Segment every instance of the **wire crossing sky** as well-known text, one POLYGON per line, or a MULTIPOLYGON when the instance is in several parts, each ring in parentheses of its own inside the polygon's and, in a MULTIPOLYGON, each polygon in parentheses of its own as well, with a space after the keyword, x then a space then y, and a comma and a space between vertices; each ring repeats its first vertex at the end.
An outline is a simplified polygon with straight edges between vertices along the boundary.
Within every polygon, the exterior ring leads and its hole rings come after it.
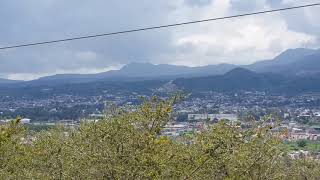
POLYGON ((241 14, 230 16, 221 17, 201 20, 184 22, 172 24, 156 26, 141 28, 122 31, 113 32, 109 33, 99 34, 84 36, 75 37, 63 39, 54 40, 50 41, 46 41, 30 43, 0 47, 0 50, 19 48, 31 46, 36 46, 40 45, 57 43, 85 39, 95 38, 107 36, 111 36, 115 35, 131 33, 135 32, 151 30, 158 29, 167 28, 186 25, 201 23, 207 22, 214 21, 229 19, 255 15, 271 13, 296 9, 318 6, 320 5, 320 3, 315 3, 313 4, 309 4, 298 6, 289 7, 277 9, 263 11, 259 11, 250 13, 241 14))

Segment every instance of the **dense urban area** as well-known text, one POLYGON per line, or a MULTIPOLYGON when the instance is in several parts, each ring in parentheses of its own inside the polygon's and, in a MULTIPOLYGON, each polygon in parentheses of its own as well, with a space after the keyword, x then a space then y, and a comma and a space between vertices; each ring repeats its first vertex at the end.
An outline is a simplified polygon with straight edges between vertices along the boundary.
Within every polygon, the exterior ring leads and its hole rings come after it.
MULTIPOLYGON (((187 133, 193 133, 198 132, 206 128, 209 124, 213 124, 223 120, 228 120, 233 123, 240 122, 244 127, 249 119, 256 121, 262 120, 266 116, 273 115, 274 123, 279 122, 279 126, 277 130, 287 129, 289 133, 284 139, 285 143, 292 152, 292 157, 305 156, 309 156, 318 159, 320 158, 320 94, 316 93, 292 96, 280 95, 271 95, 264 92, 252 91, 240 91, 236 93, 206 92, 202 92, 186 94, 184 99, 174 106, 174 120, 168 124, 162 134, 172 137, 178 137, 187 133)), ((53 96, 49 98, 21 98, 1 97, 0 113, 1 115, 1 123, 5 123, 20 116, 22 118, 22 122, 37 130, 60 124, 68 126, 78 126, 81 121, 94 121, 102 119, 107 115, 110 109, 116 107, 128 111, 135 111, 135 108, 142 103, 144 98, 156 95, 166 99, 173 95, 172 93, 164 93, 158 89, 151 94, 146 94, 134 92, 130 93, 124 92, 112 93, 107 91, 104 95, 94 96, 85 96, 65 95, 53 96)))

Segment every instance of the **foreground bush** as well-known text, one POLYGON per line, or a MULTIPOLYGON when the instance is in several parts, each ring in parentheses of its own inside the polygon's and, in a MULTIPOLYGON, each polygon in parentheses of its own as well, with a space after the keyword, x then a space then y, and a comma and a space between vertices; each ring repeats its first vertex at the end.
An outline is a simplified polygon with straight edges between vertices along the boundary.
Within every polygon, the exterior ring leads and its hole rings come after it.
POLYGON ((270 134, 271 126, 261 124, 248 130, 241 129, 239 126, 221 122, 193 136, 186 136, 175 140, 161 136, 161 130, 169 122, 174 100, 164 101, 155 98, 148 102, 144 103, 137 111, 128 113, 117 112, 101 121, 93 123, 82 123, 78 129, 68 129, 61 127, 35 134, 31 134, 25 130, 18 120, 7 125, 0 127, 0 179, 318 179, 320 175, 320 167, 318 162, 306 160, 293 160, 287 157, 286 153, 281 147, 280 134, 270 134))

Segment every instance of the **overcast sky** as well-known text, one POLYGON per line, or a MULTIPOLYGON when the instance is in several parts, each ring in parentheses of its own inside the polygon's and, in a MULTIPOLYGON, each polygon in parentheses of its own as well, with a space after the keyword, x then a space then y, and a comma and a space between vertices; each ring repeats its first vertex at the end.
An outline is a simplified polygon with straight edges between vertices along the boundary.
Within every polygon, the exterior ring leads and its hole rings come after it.
MULTIPOLYGON (((235 19, 197 24, 167 29, 162 29, 109 37, 68 42, 63 43, 0 51, 0 77, 14 79, 32 79, 41 76, 62 73, 95 73, 119 68, 123 65, 132 62, 148 62, 158 64, 170 64, 194 66, 223 63, 248 64, 259 60, 270 59, 287 49, 300 47, 311 48, 320 48, 319 31, 320 6, 309 8, 278 13, 247 17, 235 19)), ((168 0, 141 0, 137 1, 125 0, 0 0, 0 19, 1 23, 0 46, 59 39, 64 38, 117 31, 159 25, 210 18, 271 9, 318 2, 318 0, 168 0)))

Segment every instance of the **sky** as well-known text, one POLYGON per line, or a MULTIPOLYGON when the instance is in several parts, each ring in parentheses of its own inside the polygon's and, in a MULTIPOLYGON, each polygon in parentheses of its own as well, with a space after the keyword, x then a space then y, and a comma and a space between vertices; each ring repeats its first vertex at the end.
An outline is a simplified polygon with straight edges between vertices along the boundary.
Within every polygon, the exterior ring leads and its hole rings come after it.
MULTIPOLYGON (((227 63, 238 64, 249 64, 261 60, 270 59, 288 49, 297 48, 320 48, 319 27, 320 7, 311 7, 303 9, 211 22, 158 30, 139 32, 114 36, 68 42, 0 51, 0 78, 28 80, 49 75, 67 73, 97 73, 120 68, 124 65, 133 62, 147 62, 155 64, 169 64, 191 66, 201 66, 211 64, 227 63)), ((122 0, 40 0, 0 0, 0 19, 1 23, 0 46, 5 46, 96 34, 161 25, 232 15, 319 2, 319 0, 205 0, 142 0, 138 1, 122 0)))

